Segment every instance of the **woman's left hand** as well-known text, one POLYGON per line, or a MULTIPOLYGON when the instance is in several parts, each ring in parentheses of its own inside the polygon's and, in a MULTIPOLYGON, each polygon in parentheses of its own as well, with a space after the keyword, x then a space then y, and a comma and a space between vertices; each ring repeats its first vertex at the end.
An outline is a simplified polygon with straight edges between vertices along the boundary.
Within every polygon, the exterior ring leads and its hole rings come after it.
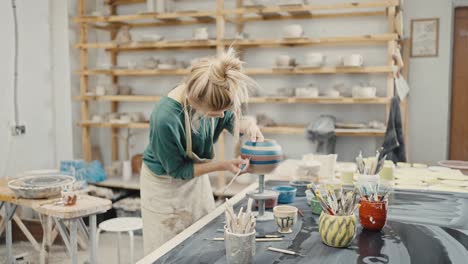
POLYGON ((245 135, 250 141, 255 142, 262 142, 264 141, 264 137, 260 129, 257 125, 254 125, 250 127, 245 131, 245 135))
POLYGON ((240 120, 240 133, 244 134, 244 136, 248 138, 248 140, 252 141, 253 142, 262 142, 264 141, 264 137, 259 127, 258 127, 254 118, 245 118, 244 116, 244 118, 240 120))

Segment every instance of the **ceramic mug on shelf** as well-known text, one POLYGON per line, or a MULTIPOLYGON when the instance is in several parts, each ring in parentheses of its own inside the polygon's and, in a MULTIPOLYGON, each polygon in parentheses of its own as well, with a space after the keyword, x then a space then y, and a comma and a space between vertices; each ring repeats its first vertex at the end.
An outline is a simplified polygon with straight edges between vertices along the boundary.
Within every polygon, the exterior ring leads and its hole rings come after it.
POLYGON ((352 96, 355 98, 372 98, 376 96, 376 87, 368 86, 361 86, 355 85, 357 86, 353 86, 352 91, 352 96))
POLYGON ((130 95, 132 92, 132 88, 129 86, 125 85, 123 86, 119 86, 119 94, 122 95, 130 95))
POLYGON ((363 56, 359 54, 353 54, 345 56, 342 58, 343 66, 348 67, 359 67, 363 65, 363 56))
POLYGON ((106 87, 106 94, 111 95, 117 95, 119 91, 119 87, 115 84, 111 84, 106 87))
POLYGON ((299 24, 291 24, 293 25, 288 25, 283 28, 283 37, 286 38, 298 38, 303 37, 304 31, 303 32, 303 27, 299 24))
POLYGON ((278 55, 276 58, 276 66, 279 67, 288 67, 293 65, 295 60, 288 55, 278 55))
POLYGON ((278 232, 283 234, 292 233, 292 228, 297 221, 297 218, 298 210, 295 206, 281 205, 273 208, 273 212, 275 221, 278 226, 278 232))
POLYGON ((96 115, 98 114, 94 115, 93 114, 91 121, 95 123, 99 123, 103 121, 103 119, 101 115, 96 115))
POLYGON ((329 97, 335 98, 340 96, 340 92, 339 91, 332 88, 330 89, 329 89, 324 92, 324 96, 329 97))
POLYGON ((95 94, 98 96, 104 96, 106 93, 106 86, 101 84, 100 84, 96 86, 95 90, 95 94))
POLYGON ((297 87, 299 88, 295 88, 295 96, 297 97, 310 98, 314 98, 319 96, 319 89, 316 87, 297 87))
POLYGON ((120 118, 119 118, 121 122, 128 123, 129 123, 133 120, 131 120, 131 116, 130 115, 126 113, 122 113, 120 116, 120 118))
POLYGON ((201 28, 197 28, 194 30, 193 37, 196 40, 207 40, 209 38, 208 29, 205 27, 199 27, 201 28))
POLYGON ((305 62, 306 66, 315 67, 319 67, 323 65, 326 59, 326 57, 321 53, 314 53, 310 52, 312 53, 307 53, 306 56, 305 62))

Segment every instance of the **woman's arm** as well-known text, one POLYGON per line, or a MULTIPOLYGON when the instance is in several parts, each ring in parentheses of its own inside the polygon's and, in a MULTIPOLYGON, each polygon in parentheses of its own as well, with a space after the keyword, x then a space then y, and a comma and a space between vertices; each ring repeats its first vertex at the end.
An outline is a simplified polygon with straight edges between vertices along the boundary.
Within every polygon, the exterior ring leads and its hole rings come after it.
MULTIPOLYGON (((235 160, 218 161, 214 161, 206 163, 204 163, 194 164, 194 176, 196 177, 209 173, 219 171, 229 171, 233 173, 237 173, 240 168, 243 164, 247 164, 248 165, 249 161, 247 160, 237 159, 233 159, 235 160)), ((244 167, 244 171, 248 170, 248 166, 244 167)))

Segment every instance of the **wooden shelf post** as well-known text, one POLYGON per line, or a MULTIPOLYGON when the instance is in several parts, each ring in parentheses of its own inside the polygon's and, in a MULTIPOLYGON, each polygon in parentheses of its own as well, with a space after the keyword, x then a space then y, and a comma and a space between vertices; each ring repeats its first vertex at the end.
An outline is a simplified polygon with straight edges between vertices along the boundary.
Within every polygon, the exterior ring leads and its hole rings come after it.
MULTIPOLYGON (((223 54, 224 50, 224 46, 223 41, 225 33, 225 20, 223 12, 224 10, 224 0, 217 0, 216 19, 216 31, 217 47, 216 45, 217 55, 223 54)), ((225 160, 225 142, 224 133, 221 133, 218 139, 217 159, 222 161, 225 160)), ((216 181, 216 185, 215 189, 221 189, 226 183, 225 176, 225 172, 219 172, 219 174, 216 181)))
MULTIPOLYGON (((119 160, 119 128, 111 128, 111 137, 112 155, 111 157, 113 161, 119 160)), ((118 65, 118 57, 119 49, 110 49, 109 53, 111 61, 111 65, 114 66, 118 65)), ((110 32, 111 37, 111 41, 115 40, 116 37, 120 28, 118 27, 113 27, 110 32)), ((111 101, 111 107, 110 112, 118 112, 119 102, 115 101, 111 101)), ((118 76, 112 73, 111 79, 112 85, 118 85, 118 80, 119 82, 118 76)), ((112 5, 110 8, 111 15, 116 15, 117 7, 116 5, 112 5)))
MULTIPOLYGON (((89 161, 91 160, 91 148, 90 127, 82 127, 82 148, 83 156, 84 160, 89 161)), ((79 52, 80 56, 80 70, 85 72, 88 68, 88 49, 81 48, 79 52)), ((80 43, 88 43, 88 23, 79 23, 79 39, 80 43)), ((80 104, 81 120, 90 120, 89 105, 89 101, 82 101, 80 104)), ((86 75, 80 75, 80 96, 84 96, 87 92, 89 87, 89 77, 86 75)), ((78 5, 78 13, 81 17, 86 15, 86 0, 79 0, 78 5)))

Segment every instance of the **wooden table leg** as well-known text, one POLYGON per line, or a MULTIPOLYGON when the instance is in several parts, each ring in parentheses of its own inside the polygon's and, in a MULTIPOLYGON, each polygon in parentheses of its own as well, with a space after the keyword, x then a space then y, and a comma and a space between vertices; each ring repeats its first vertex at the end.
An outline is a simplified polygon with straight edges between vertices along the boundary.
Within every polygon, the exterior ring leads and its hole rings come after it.
POLYGON ((52 220, 50 216, 46 216, 40 215, 40 217, 42 224, 43 232, 43 236, 42 247, 40 253, 40 263, 43 264, 49 263, 49 258, 50 252, 52 245, 52 238, 51 240, 52 233, 51 235, 52 229, 52 220))

